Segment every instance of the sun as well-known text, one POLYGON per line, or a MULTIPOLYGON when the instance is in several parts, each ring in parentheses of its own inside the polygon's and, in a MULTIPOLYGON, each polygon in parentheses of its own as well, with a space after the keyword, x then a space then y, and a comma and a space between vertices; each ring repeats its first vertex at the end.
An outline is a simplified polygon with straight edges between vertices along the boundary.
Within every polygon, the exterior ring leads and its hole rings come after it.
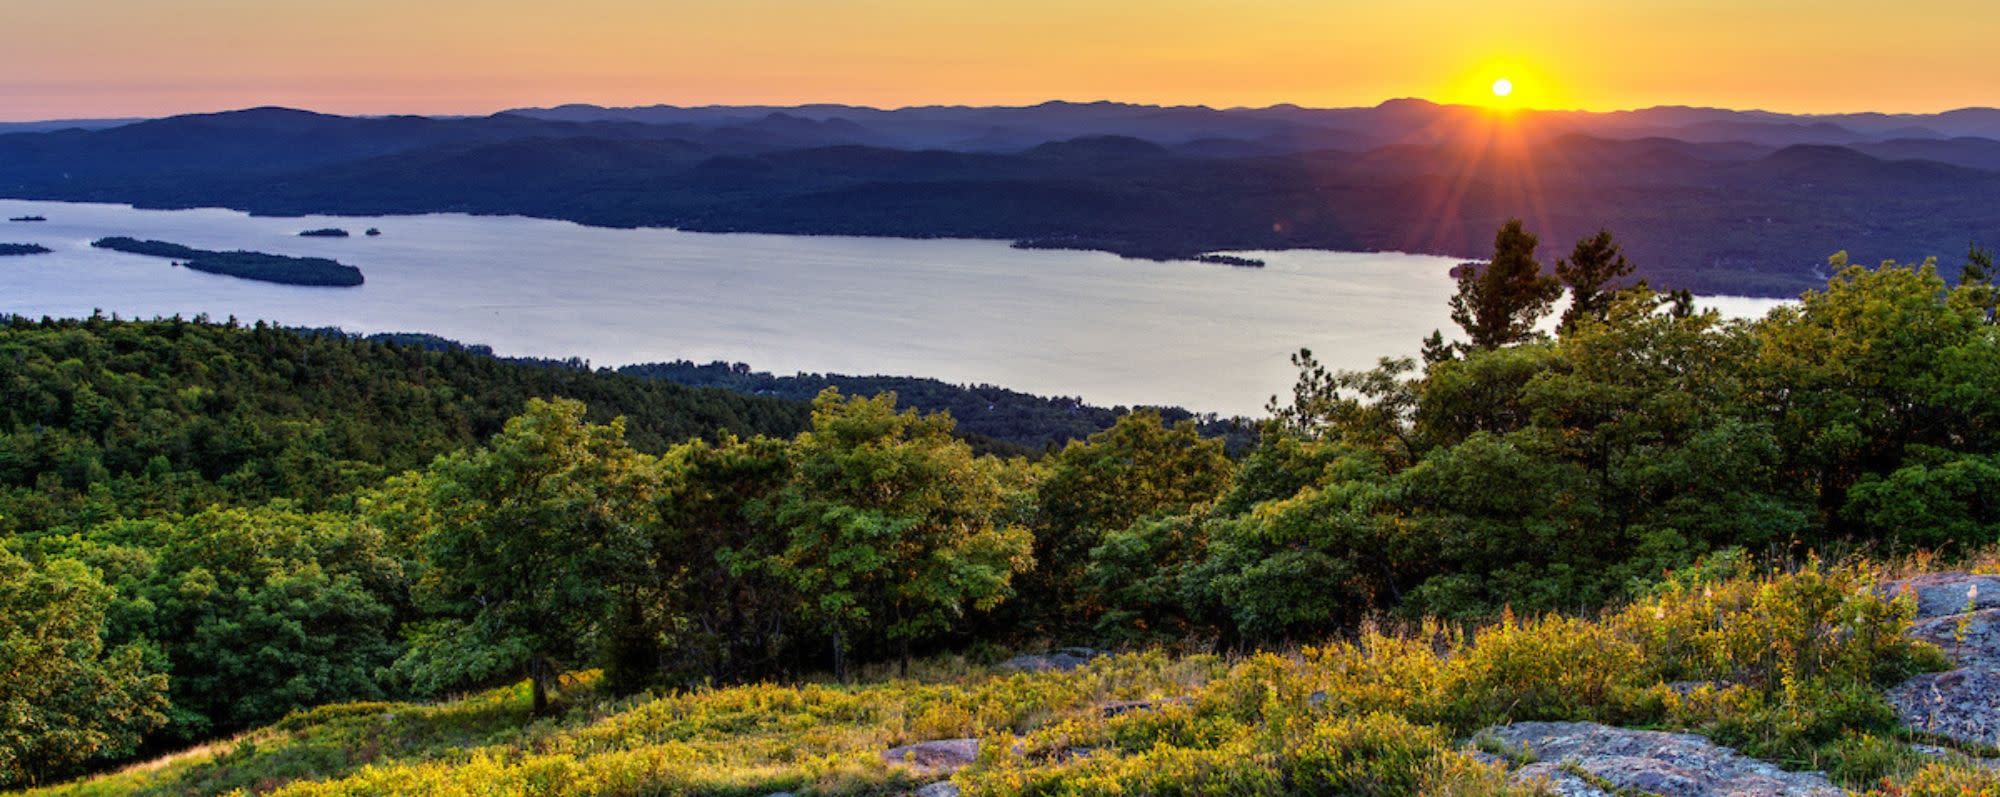
POLYGON ((1495 80, 1490 87, 1493 95, 1498 98, 1507 98, 1512 94, 1514 87, 1513 82, 1509 79, 1504 77, 1495 80))

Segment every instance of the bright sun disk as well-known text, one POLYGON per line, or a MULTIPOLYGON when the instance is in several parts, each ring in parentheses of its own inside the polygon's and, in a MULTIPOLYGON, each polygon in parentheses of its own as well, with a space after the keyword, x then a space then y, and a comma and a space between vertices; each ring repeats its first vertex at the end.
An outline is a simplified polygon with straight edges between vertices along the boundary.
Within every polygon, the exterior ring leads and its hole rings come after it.
POLYGON ((1510 79, 1502 78, 1496 80, 1492 85, 1491 89, 1494 96, 1502 98, 1507 97, 1513 92, 1513 85, 1510 79))

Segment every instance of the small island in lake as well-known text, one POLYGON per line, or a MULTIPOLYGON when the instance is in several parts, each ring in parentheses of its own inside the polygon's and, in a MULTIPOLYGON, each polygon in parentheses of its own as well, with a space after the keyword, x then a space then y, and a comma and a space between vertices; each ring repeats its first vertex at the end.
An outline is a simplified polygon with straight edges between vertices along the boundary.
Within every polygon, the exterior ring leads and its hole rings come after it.
POLYGON ((363 284, 364 280, 359 269, 324 258, 307 258, 246 251, 223 252, 203 250, 167 242, 135 239, 121 236, 100 239, 92 243, 93 247, 135 254, 173 259, 191 269, 234 277, 289 285, 350 287, 363 284))
POLYGON ((46 217, 38 215, 11 217, 8 221, 15 222, 43 222, 47 221, 46 217))
POLYGON ((1197 262, 1247 268, 1262 268, 1267 264, 1262 260, 1237 256, 1214 254, 1204 254, 1191 258, 1197 262))
POLYGON ((345 238, 351 236, 345 229, 337 228, 318 228, 301 231, 298 235, 302 237, 316 237, 345 238))
POLYGON ((44 246, 37 244, 11 243, 0 243, 0 256, 19 256, 50 253, 52 250, 44 246))
POLYGON ((378 228, 370 227, 365 231, 365 235, 369 237, 379 237, 382 233, 378 228))
POLYGON ((1018 239, 1011 243, 1012 248, 1022 250, 1058 250, 1111 252, 1127 258, 1160 261, 1188 261, 1248 268, 1260 268, 1266 265, 1264 261, 1238 256, 1205 253, 1171 242, 1150 243, 1110 237, 1068 235, 1018 239))

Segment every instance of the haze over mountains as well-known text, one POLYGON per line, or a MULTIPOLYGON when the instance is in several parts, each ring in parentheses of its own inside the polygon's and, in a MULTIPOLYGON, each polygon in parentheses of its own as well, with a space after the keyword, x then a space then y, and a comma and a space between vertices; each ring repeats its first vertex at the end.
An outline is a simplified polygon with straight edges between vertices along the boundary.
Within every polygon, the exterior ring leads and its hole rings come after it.
POLYGON ((1824 280, 1824 256, 1846 249, 1857 262, 1935 256, 1954 266, 1971 243, 2000 239, 2000 109, 1969 109, 1931 115, 1856 114, 1820 116, 1672 107, 1613 113, 1496 111, 1402 100, 1354 109, 1161 107, 1110 103, 1054 103, 1018 108, 927 107, 886 110, 848 106, 607 108, 575 105, 470 118, 338 117, 272 107, 91 128, 0 132, 0 197, 123 202, 152 207, 224 206, 265 214, 458 212, 530 215, 612 226, 672 226, 693 230, 1013 239, 1151 258, 1184 258, 1209 251, 1303 247, 1481 256, 1500 222, 1519 215, 1542 234, 1548 261, 1601 225, 1616 231, 1646 279, 1714 294, 1787 295, 1824 280))

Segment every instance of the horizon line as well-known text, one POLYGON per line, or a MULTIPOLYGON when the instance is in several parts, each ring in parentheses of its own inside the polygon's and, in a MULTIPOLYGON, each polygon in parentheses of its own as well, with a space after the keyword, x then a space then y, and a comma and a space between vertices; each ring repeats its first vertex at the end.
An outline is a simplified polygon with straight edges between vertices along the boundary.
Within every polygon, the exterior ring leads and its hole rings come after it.
POLYGON ((1671 103, 1608 109, 1536 107, 1499 107, 1460 102, 1444 102, 1416 96, 1391 97, 1370 105, 1309 105, 1293 102, 1280 102, 1267 105, 1213 105, 1205 103, 1154 103, 1104 98, 1088 100, 1054 98, 1029 104, 921 103, 901 105, 875 105, 836 101, 777 103, 762 102, 678 104, 670 102, 611 104, 576 101, 547 104, 512 105, 485 112, 444 113, 399 111, 344 113, 319 110, 303 105, 268 103, 204 110, 192 110, 162 115, 138 115, 68 116, 48 118, 0 118, 0 124, 15 125, 74 123, 131 122, 276 109, 350 118, 420 117, 437 119, 480 118, 515 112, 581 107, 608 110, 680 109, 684 110, 766 109, 776 111, 831 107, 874 112, 956 109, 975 110, 1019 110, 1058 105, 1109 105, 1166 110, 1202 110, 1218 112, 1251 112, 1276 110, 1323 111, 1350 111, 1375 109, 1399 103, 1422 103, 1442 108, 1459 108, 1502 113, 1611 115, 1667 110, 1712 111, 1803 118, 1835 118, 1861 116, 1900 117, 1933 117, 1969 111, 2000 111, 2000 105, 1965 105, 1930 111, 1893 111, 1859 110, 1818 112, 1783 111, 1757 107, 1735 108, 1719 105, 1671 103))

